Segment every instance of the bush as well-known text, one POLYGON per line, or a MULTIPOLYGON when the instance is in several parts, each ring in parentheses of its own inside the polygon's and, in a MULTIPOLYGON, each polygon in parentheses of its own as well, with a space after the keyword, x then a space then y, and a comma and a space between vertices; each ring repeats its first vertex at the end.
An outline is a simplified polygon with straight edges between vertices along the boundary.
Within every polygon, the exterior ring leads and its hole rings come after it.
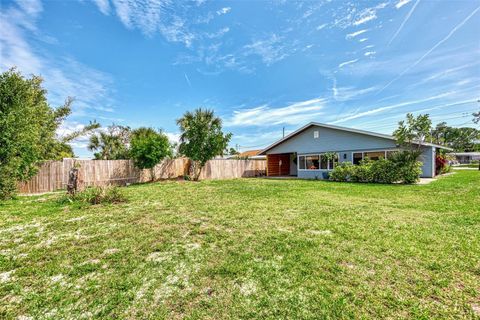
POLYGON ((372 182, 389 184, 394 183, 400 180, 399 169, 398 171, 395 163, 389 160, 385 159, 380 159, 375 161, 371 164, 371 168, 372 182))
POLYGON ((111 187, 90 187, 84 190, 73 195, 67 195, 59 201, 62 202, 82 202, 91 204, 114 203, 126 202, 126 198, 124 194, 120 188, 115 186, 111 187))
POLYGON ((409 184, 417 182, 421 173, 421 167, 422 163, 416 160, 415 154, 411 154, 410 152, 398 152, 389 159, 381 159, 374 161, 367 159, 363 160, 359 165, 354 165, 349 162, 344 162, 335 167, 335 168, 330 174, 330 180, 335 181, 347 181, 369 183, 383 183, 390 184, 398 182, 409 184))
POLYGON ((437 175, 440 174, 445 173, 445 169, 446 171, 448 166, 448 161, 444 155, 438 154, 435 159, 435 170, 437 175))
POLYGON ((350 181, 350 177, 352 176, 353 171, 356 167, 350 162, 342 162, 335 167, 333 171, 330 172, 330 174, 329 179, 333 181, 341 181, 339 182, 346 181, 350 181))

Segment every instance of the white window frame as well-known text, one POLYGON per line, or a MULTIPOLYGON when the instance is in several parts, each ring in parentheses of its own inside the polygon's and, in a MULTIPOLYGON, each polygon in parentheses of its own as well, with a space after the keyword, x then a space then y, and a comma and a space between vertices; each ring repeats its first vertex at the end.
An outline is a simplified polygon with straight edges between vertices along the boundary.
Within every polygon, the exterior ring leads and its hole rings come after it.
MULTIPOLYGON (((308 169, 306 166, 306 157, 309 156, 319 156, 319 168, 321 165, 321 156, 327 153, 325 152, 321 153, 305 154, 297 154, 297 165, 298 171, 309 171, 316 172, 331 171, 334 169, 333 164, 333 162, 329 159, 327 163, 327 165, 328 169, 308 169), (304 165, 305 169, 300 169, 300 157, 304 157, 304 165)), ((337 156, 337 163, 339 163, 340 157, 339 153, 335 152, 337 156)))
POLYGON ((320 131, 317 130, 313 131, 314 135, 314 139, 318 139, 319 137, 319 132, 320 131))
POLYGON ((383 150, 372 150, 356 151, 352 151, 351 153, 352 165, 354 160, 353 155, 357 153, 361 153, 362 155, 362 160, 366 159, 365 158, 365 153, 374 152, 384 152, 384 159, 387 159, 387 152, 398 151, 401 149, 387 149, 383 150))

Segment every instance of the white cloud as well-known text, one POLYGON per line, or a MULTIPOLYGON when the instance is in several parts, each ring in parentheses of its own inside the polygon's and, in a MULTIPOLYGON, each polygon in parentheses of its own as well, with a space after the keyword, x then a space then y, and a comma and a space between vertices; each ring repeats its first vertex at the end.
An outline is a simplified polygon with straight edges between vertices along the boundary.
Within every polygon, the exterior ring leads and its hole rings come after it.
POLYGON ((397 80, 399 79, 406 73, 416 66, 421 62, 431 53, 442 44, 447 41, 450 37, 468 21, 480 10, 480 6, 473 11, 463 20, 458 24, 442 39, 438 42, 430 49, 425 53, 417 60, 384 86, 378 93, 382 92, 384 90, 397 80))
POLYGON ((339 64, 338 67, 341 68, 348 65, 352 64, 358 61, 360 59, 354 59, 352 60, 346 61, 339 64))
POLYGON ((368 40, 368 38, 361 38, 363 39, 359 39, 360 44, 361 43, 364 42, 368 40))
POLYGON ((337 87, 335 79, 333 85, 332 89, 334 98, 337 101, 347 101, 352 100, 369 93, 373 92, 378 89, 376 86, 368 87, 369 88, 358 89, 354 87, 349 86, 345 87, 337 87))
POLYGON ((323 29, 329 25, 327 23, 323 23, 325 24, 322 24, 316 27, 317 32, 318 31, 323 29))
POLYGON ((109 0, 92 0, 101 12, 102 13, 105 15, 107 15, 109 14, 111 9, 110 6, 109 0))
POLYGON ((455 92, 448 92, 446 93, 440 94, 427 98, 420 99, 391 105, 377 108, 365 111, 355 113, 350 115, 344 116, 343 115, 341 119, 331 122, 333 124, 340 123, 359 118, 367 116, 375 115, 381 113, 409 105, 421 103, 438 99, 443 98, 450 95, 455 92))
POLYGON ((351 39, 368 31, 368 29, 362 29, 364 30, 360 30, 352 33, 347 34, 345 38, 347 39, 351 39))
POLYGON ((223 15, 229 13, 231 11, 231 7, 225 7, 223 8, 222 8, 216 12, 218 16, 219 15, 223 15))
POLYGON ((399 0, 397 4, 394 6, 398 9, 399 9, 405 5, 411 2, 413 0, 399 0))
POLYGON ((377 12, 373 9, 367 9, 361 13, 357 19, 353 23, 353 25, 357 26, 368 22, 377 18, 376 13, 377 12))
POLYGON ((269 38, 255 41, 249 44, 244 46, 244 55, 248 56, 251 55, 256 55, 260 56, 263 62, 268 66, 272 64, 282 60, 288 56, 287 48, 284 43, 284 39, 276 34, 272 34, 269 38))
POLYGON ((267 126, 285 124, 297 125, 317 117, 323 114, 322 110, 326 100, 319 98, 309 100, 293 103, 287 106, 276 108, 264 105, 254 108, 235 111, 232 117, 225 122, 226 126, 267 126))
POLYGON ((375 55, 377 53, 374 51, 367 51, 369 52, 365 52, 364 55, 367 56, 375 55))
POLYGON ((54 105, 61 105, 68 96, 76 98, 73 107, 74 114, 82 114, 87 109, 92 109, 109 112, 113 112, 110 90, 112 82, 108 75, 88 67, 71 58, 59 57, 53 58, 37 51, 35 47, 31 45, 27 39, 30 32, 38 33, 36 21, 41 11, 41 6, 33 1, 27 4, 23 3, 17 7, 13 4, 0 13, 0 41, 1 53, 0 68, 4 70, 15 66, 26 76, 32 74, 41 75, 44 79, 44 85, 48 91, 48 100, 54 105))
MULTIPOLYGON (((406 23, 409 19, 413 13, 415 9, 420 1, 421 0, 417 0, 414 5, 411 9, 407 14, 405 18, 395 33, 389 41, 388 44, 389 46, 392 42, 397 36, 403 28, 406 23)), ((397 8, 399 8, 398 6, 397 8)))

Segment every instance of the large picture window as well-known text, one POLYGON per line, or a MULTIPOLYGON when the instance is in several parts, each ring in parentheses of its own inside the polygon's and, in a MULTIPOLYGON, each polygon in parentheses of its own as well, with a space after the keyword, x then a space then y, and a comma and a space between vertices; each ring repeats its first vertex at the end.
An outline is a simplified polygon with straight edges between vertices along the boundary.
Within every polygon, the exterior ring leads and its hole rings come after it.
POLYGON ((317 155, 314 155, 310 156, 306 156, 306 168, 309 170, 318 170, 319 168, 319 156, 317 155))
POLYGON ((298 161, 298 166, 300 170, 305 170, 306 166, 305 165, 305 156, 299 156, 298 161))
POLYGON ((360 164, 360 161, 368 157, 371 160, 378 160, 382 158, 384 159, 388 159, 391 155, 398 151, 396 150, 383 150, 381 151, 373 151, 357 152, 353 153, 353 164, 357 165, 360 164))
POLYGON ((298 170, 332 170, 338 163, 338 154, 335 154, 335 157, 332 159, 327 158, 324 154, 317 154, 313 155, 306 155, 298 157, 298 170))

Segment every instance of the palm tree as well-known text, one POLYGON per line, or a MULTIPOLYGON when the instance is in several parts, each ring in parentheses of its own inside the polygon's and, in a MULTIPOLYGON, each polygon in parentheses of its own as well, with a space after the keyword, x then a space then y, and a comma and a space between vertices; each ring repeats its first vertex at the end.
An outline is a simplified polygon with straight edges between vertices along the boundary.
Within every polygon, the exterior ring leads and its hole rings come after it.
POLYGON ((91 151, 98 151, 94 153, 95 159, 107 160, 128 159, 128 148, 130 136, 130 128, 113 124, 107 128, 107 131, 102 131, 90 137, 88 148, 91 151))
POLYGON ((207 161, 218 155, 223 155, 232 135, 231 133, 224 134, 222 131, 222 120, 218 117, 216 117, 213 110, 199 108, 191 112, 189 111, 184 114, 183 117, 177 120, 177 124, 181 130, 179 152, 189 158, 192 162, 191 170, 194 180, 198 180, 201 170, 207 161))

